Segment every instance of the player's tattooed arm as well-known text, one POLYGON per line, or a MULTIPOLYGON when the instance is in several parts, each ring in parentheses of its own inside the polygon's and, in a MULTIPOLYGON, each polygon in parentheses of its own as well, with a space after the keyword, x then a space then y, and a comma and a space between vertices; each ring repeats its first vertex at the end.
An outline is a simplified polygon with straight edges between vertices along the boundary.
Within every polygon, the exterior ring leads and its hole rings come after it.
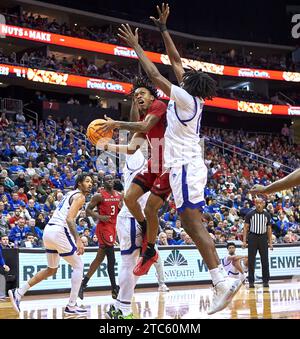
POLYGON ((124 203, 124 195, 125 195, 124 191, 120 193, 120 199, 119 206, 118 204, 119 209, 121 209, 124 203))
POLYGON ((80 255, 84 253, 84 246, 81 240, 77 231, 77 228, 75 220, 77 215, 84 205, 85 201, 85 196, 82 194, 77 194, 79 195, 75 196, 72 202, 66 219, 69 229, 75 240, 77 248, 77 254, 80 255))
POLYGON ((164 3, 163 2, 161 10, 157 5, 158 18, 153 17, 151 16, 150 18, 159 29, 162 35, 165 47, 173 69, 179 84, 181 83, 184 72, 184 67, 183 69, 181 58, 177 49, 167 29, 166 23, 170 12, 169 5, 164 3))
POLYGON ((141 64, 149 79, 158 87, 168 96, 170 96, 172 83, 170 81, 161 75, 157 68, 154 64, 146 55, 142 48, 139 44, 138 39, 138 28, 135 29, 134 35, 129 25, 127 23, 126 25, 122 24, 118 35, 121 39, 125 41, 128 45, 134 49, 139 58, 141 64))
POLYGON ((130 112, 130 120, 131 122, 135 122, 139 121, 140 117, 140 115, 137 104, 136 100, 133 96, 132 101, 130 112))
POLYGON ((116 153, 129 154, 133 154, 144 144, 145 140, 145 135, 142 133, 135 133, 132 138, 129 144, 128 145, 110 144, 103 145, 103 146, 102 150, 116 153))
POLYGON ((127 131, 136 132, 146 133, 148 132, 159 122, 160 118, 154 115, 150 114, 146 116, 146 117, 143 121, 133 122, 116 121, 115 128, 129 130, 127 131))
POLYGON ((105 222, 109 220, 111 216, 101 215, 96 211, 95 212, 95 207, 103 201, 102 195, 98 193, 93 196, 91 200, 87 206, 86 210, 86 214, 87 216, 91 216, 95 222, 101 221, 105 222))
POLYGON ((108 131, 116 128, 130 131, 131 132, 137 132, 146 133, 150 131, 158 122, 161 118, 154 115, 150 114, 146 116, 146 118, 142 121, 132 122, 116 121, 110 118, 105 115, 106 122, 102 122, 95 125, 99 126, 99 130, 106 132, 108 131))

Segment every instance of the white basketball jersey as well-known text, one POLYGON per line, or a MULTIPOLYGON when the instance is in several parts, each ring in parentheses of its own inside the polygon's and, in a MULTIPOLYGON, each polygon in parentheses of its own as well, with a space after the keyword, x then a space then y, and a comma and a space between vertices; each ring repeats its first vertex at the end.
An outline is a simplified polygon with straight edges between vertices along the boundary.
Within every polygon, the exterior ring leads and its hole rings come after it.
MULTIPOLYGON (((147 169, 147 161, 142 153, 140 149, 133 154, 126 155, 126 161, 125 165, 123 169, 124 179, 124 191, 126 192, 135 176, 139 173, 144 169, 147 169)), ((124 203, 118 215, 124 217, 133 217, 131 213, 129 211, 125 203, 124 203)), ((148 198, 150 194, 150 192, 147 192, 138 200, 143 210, 145 206, 148 198)))
POLYGON ((172 84, 170 99, 167 110, 167 128, 165 134, 165 148, 164 153, 165 167, 168 168, 181 166, 189 163, 199 158, 203 160, 201 146, 199 145, 200 139, 200 132, 202 113, 204 101, 197 97, 193 97, 183 89, 172 84))
POLYGON ((229 260, 228 259, 229 256, 225 256, 221 261, 224 268, 227 273, 231 270, 232 270, 233 266, 232 267, 232 262, 229 260))
POLYGON ((67 194, 66 194, 56 208, 51 218, 48 223, 48 225, 55 225, 69 228, 68 227, 66 220, 71 204, 71 198, 75 195, 79 193, 81 193, 79 189, 68 192, 67 194))
MULTIPOLYGON (((225 271, 226 271, 229 276, 238 278, 239 276, 239 271, 233 266, 232 261, 228 259, 231 256, 229 255, 227 256, 225 256, 221 261, 225 271)), ((240 262, 241 266, 244 271, 244 272, 248 271, 248 270, 244 263, 243 259, 241 259, 240 262)))

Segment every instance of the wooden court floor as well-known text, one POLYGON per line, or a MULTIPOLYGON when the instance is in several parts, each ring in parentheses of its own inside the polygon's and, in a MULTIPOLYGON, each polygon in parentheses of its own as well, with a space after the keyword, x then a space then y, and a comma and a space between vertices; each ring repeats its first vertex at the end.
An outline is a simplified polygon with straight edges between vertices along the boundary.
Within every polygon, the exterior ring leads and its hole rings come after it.
MULTIPOLYGON (((140 319, 203 319, 207 318, 222 319, 236 319, 287 318, 300 319, 300 286, 299 281, 286 280, 282 281, 271 282, 269 288, 263 288, 262 285, 257 284, 255 289, 249 289, 246 285, 242 287, 232 302, 225 310, 210 316, 206 315, 211 303, 212 292, 210 286, 206 285, 178 287, 170 286, 170 292, 160 293, 155 288, 147 289, 137 289, 134 297, 133 308, 135 318, 140 319)), ((0 319, 10 319, 14 318, 29 319, 56 319, 67 318, 63 311, 68 299, 67 294, 54 294, 52 295, 29 296, 24 298, 21 303, 21 315, 17 315, 11 306, 9 299, 5 301, 0 302, 0 319)), ((81 304, 88 309, 88 314, 86 318, 95 319, 104 319, 109 306, 114 302, 108 291, 102 292, 88 292, 81 304)))

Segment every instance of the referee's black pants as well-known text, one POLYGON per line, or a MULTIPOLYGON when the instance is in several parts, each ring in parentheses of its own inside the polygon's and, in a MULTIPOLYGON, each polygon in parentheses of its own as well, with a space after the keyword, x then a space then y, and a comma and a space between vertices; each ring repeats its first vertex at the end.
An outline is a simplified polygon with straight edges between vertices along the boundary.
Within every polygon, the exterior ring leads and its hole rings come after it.
POLYGON ((268 238, 267 233, 263 234, 259 234, 249 233, 248 242, 248 276, 249 284, 254 284, 255 279, 254 278, 255 264, 256 254, 258 249, 261 259, 262 271, 262 275, 263 283, 268 283, 270 275, 269 274, 268 250, 268 238))

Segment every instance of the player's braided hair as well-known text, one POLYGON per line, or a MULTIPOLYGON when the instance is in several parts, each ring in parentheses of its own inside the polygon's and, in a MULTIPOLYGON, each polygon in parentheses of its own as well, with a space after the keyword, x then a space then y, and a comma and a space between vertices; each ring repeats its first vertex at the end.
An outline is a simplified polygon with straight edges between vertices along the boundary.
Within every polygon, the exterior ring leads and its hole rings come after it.
POLYGON ((183 78, 182 80, 183 86, 182 86, 187 92, 193 96, 202 97, 200 98, 207 99, 212 99, 212 97, 216 96, 216 81, 207 74, 199 70, 199 71, 196 70, 192 68, 188 71, 187 71, 183 74, 183 78))
POLYGON ((133 96, 135 91, 139 88, 143 87, 144 88, 148 89, 153 96, 157 99, 158 97, 158 92, 156 88, 151 81, 147 78, 143 76, 136 76, 134 80, 133 81, 133 87, 130 93, 131 96, 133 96))

